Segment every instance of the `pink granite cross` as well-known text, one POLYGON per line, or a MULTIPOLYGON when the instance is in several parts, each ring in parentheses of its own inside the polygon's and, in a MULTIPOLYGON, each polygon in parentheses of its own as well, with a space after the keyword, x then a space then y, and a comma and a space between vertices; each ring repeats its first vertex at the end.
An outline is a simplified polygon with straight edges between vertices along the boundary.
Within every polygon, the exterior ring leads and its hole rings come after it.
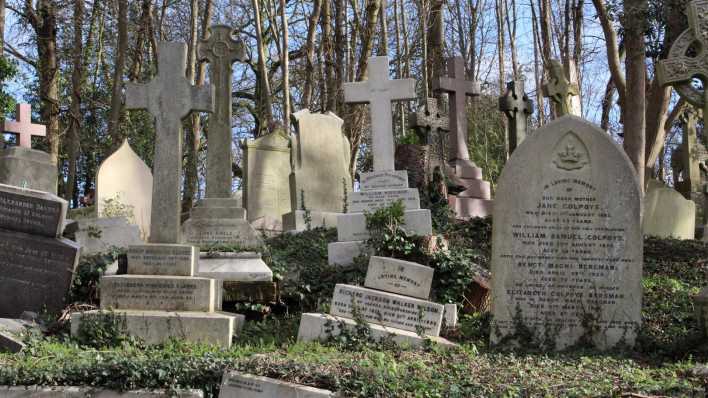
POLYGON ((18 135, 18 144, 20 147, 31 148, 31 136, 46 136, 46 126, 39 124, 32 124, 31 119, 31 106, 28 104, 17 104, 16 109, 16 121, 5 121, 3 130, 4 132, 18 135))

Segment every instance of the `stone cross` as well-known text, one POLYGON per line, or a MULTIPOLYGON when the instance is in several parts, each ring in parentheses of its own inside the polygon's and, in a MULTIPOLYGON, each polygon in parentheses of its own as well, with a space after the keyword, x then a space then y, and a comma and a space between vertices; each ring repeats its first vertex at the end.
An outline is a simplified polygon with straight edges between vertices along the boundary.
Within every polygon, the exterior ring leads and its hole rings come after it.
POLYGON ((499 98, 499 110, 506 114, 508 121, 508 149, 510 155, 516 148, 526 137, 528 125, 528 118, 533 112, 533 102, 529 99, 524 90, 524 79, 507 82, 507 90, 505 94, 499 98))
POLYGON ((416 98, 414 79, 405 79, 389 80, 389 62, 387 56, 369 57, 369 78, 361 82, 344 83, 345 103, 370 103, 374 171, 383 171, 394 170, 394 140, 392 126, 392 109, 391 102, 398 100, 410 100, 416 98))
POLYGON ((437 99, 433 98, 427 98, 426 103, 418 108, 417 112, 413 113, 410 118, 409 127, 414 128, 419 128, 424 129, 430 133, 429 135, 437 131, 449 131, 449 117, 439 109, 437 99))
POLYGON ((126 109, 145 109, 154 117, 156 134, 155 145, 153 195, 151 214, 150 243, 180 243, 180 212, 181 172, 183 156, 182 147, 182 120, 193 111, 213 112, 213 87, 195 87, 186 79, 187 45, 183 43, 160 42, 158 46, 159 55, 158 62, 159 73, 147 84, 126 83, 126 109))
POLYGON ((481 91, 479 82, 466 80, 465 66, 462 57, 454 57, 447 60, 448 77, 440 77, 433 81, 433 89, 437 92, 447 92, 449 96, 450 116, 450 132, 453 138, 450 139, 451 161, 459 160, 469 160, 469 152, 467 144, 468 138, 466 103, 466 96, 479 96, 481 91))
POLYGON ((699 145, 696 128, 698 116, 697 112, 690 107, 684 114, 684 132, 683 136, 684 144, 684 150, 682 162, 684 171, 686 175, 684 176, 688 181, 690 188, 690 192, 696 192, 700 191, 701 185, 701 172, 699 166, 700 163, 698 157, 699 145))
POLYGON ((232 38, 233 29, 225 25, 213 25, 208 30, 208 37, 198 43, 197 49, 200 60, 207 60, 210 65, 210 82, 216 87, 214 113, 209 119, 209 126, 207 159, 206 198, 231 198, 233 157, 232 150, 232 132, 231 128, 232 112, 232 85, 231 81, 233 72, 232 62, 246 60, 243 43, 232 38))
POLYGON ((32 124, 31 119, 31 106, 28 104, 16 104, 16 121, 5 121, 4 126, 4 132, 16 134, 18 135, 18 146, 26 148, 31 148, 31 136, 46 136, 46 126, 38 124, 32 124))
POLYGON ((579 95, 579 89, 577 84, 571 82, 566 75, 565 70, 559 60, 551 60, 548 72, 548 80, 543 86, 543 92, 544 96, 550 98, 557 106, 558 116, 567 115, 571 113, 571 97, 579 95))

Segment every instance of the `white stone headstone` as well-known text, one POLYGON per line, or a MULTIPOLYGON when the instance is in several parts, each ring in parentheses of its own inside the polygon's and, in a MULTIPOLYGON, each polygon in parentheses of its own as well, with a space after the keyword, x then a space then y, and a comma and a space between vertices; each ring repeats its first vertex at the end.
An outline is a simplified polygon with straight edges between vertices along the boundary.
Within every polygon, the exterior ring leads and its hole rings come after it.
POLYGON ((687 239, 694 239, 695 235, 696 219, 696 203, 685 198, 679 192, 672 188, 664 186, 655 186, 647 191, 644 200, 644 213, 642 223, 642 228, 644 235, 664 238, 687 239))

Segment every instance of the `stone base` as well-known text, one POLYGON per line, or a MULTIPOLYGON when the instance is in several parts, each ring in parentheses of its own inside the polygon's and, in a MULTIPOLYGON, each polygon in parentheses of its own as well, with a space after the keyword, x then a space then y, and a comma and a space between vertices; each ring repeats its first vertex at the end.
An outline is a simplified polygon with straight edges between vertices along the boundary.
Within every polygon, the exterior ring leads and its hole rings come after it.
POLYGON ((455 159, 450 162, 450 166, 454 172, 456 176, 465 179, 469 179, 482 180, 482 169, 476 166, 473 162, 468 159, 455 159))
POLYGON ((211 219, 237 219, 246 220, 246 210, 239 206, 239 202, 237 199, 229 198, 207 198, 199 201, 194 208, 191 209, 190 214, 190 219, 196 220, 211 219))
POLYGON ((333 242, 328 244, 328 265, 339 265, 344 266, 352 264, 357 256, 364 254, 367 248, 363 241, 348 241, 344 242, 333 242))
MULTIPOLYGON (((369 232, 366 228, 366 218, 364 213, 349 213, 338 216, 338 241, 342 242, 347 241, 359 241, 368 239, 370 236, 369 232)), ((403 229, 412 234, 420 236, 432 235, 432 225, 430 211, 427 209, 419 209, 417 210, 405 210, 403 229)))
POLYGON ((265 216, 249 221, 253 228, 262 233, 268 236, 275 236, 283 232, 283 226, 282 215, 280 219, 276 219, 268 216, 265 216))
POLYGON ((327 390, 286 382, 280 380, 232 371, 224 374, 220 390, 219 398, 326 398, 340 396, 328 390, 327 390))
MULTIPOLYGON (((125 317, 126 334, 138 338, 149 344, 161 344, 167 342, 170 338, 212 344, 227 348, 231 346, 232 336, 242 328, 245 321, 245 316, 236 314, 195 312, 172 312, 124 310, 111 313, 116 316, 125 317)), ((72 313, 71 318, 71 335, 77 337, 82 320, 86 317, 107 316, 108 312, 94 311, 80 313, 72 313)))
POLYGON ((448 203, 450 207, 455 213, 457 218, 464 220, 477 217, 481 218, 493 215, 492 214, 493 206, 493 200, 489 200, 476 198, 462 197, 452 195, 448 195, 448 203))
POLYGON ((470 179, 466 179, 468 180, 464 180, 466 189, 459 193, 455 196, 461 197, 472 198, 487 199, 487 200, 491 199, 491 185, 489 181, 470 179))
POLYGON ((278 284, 275 282, 236 282, 224 281, 223 286, 223 302, 239 302, 260 303, 264 304, 278 302, 279 293, 278 290, 278 284))
POLYGON ((140 233, 140 229, 137 225, 129 224, 127 219, 123 217, 115 217, 113 218, 103 218, 83 219, 78 221, 79 229, 75 234, 76 242, 82 246, 82 254, 86 255, 105 252, 109 251, 113 248, 126 248, 132 245, 139 245, 144 243, 140 233))
POLYGON ((201 398, 204 396, 202 390, 178 390, 174 391, 160 390, 137 390, 121 392, 117 391, 88 387, 62 386, 47 387, 43 386, 0 386, 0 396, 4 398, 165 398, 169 397, 174 398, 201 398))
MULTIPOLYGON (((331 336, 338 336, 341 332, 341 324, 348 329, 354 329, 357 325, 356 321, 352 319, 317 313, 303 313, 298 333, 298 341, 306 342, 317 341, 325 341, 331 336)), ((455 347, 458 345, 441 337, 420 336, 417 333, 375 324, 368 324, 371 330, 371 334, 373 338, 378 340, 390 336, 395 343, 402 346, 417 347, 422 346, 428 340, 439 344, 444 347, 455 347)))
POLYGON ((145 244, 143 245, 136 245, 128 247, 127 258, 127 273, 133 275, 142 275, 189 276, 194 276, 197 269, 199 251, 197 246, 177 244, 145 244))
POLYGON ((258 248, 263 245, 263 241, 259 233, 245 219, 231 218, 195 219, 190 218, 182 226, 184 242, 199 246, 203 249, 212 246, 234 246, 246 249, 258 248))
POLYGON ((0 183, 10 185, 37 190, 57 194, 57 167, 55 163, 51 161, 50 155, 46 152, 17 146, 0 150, 0 183))
MULTIPOLYGON (((289 213, 283 215, 282 222, 282 227, 284 231, 304 231, 308 229, 308 226, 305 219, 305 210, 296 210, 296 211, 289 213)), ((312 228, 322 227, 329 228, 336 228, 337 224, 337 218, 341 213, 314 211, 310 211, 311 222, 309 227, 312 228)))
POLYGON ((105 276, 100 279, 100 300, 102 309, 129 310, 191 311, 213 312, 221 309, 222 288, 220 283, 215 279, 196 277, 171 276, 129 275, 116 275, 114 276, 105 276))
POLYGON ((360 173, 360 189, 363 190, 402 189, 409 188, 408 179, 408 174, 406 170, 397 170, 395 171, 384 171, 364 172, 360 173))
POLYGON ((204 252, 200 255, 198 276, 217 279, 224 281, 258 282, 272 282, 273 278, 273 274, 269 267, 263 261, 260 254, 251 252, 235 253, 208 253, 204 252))

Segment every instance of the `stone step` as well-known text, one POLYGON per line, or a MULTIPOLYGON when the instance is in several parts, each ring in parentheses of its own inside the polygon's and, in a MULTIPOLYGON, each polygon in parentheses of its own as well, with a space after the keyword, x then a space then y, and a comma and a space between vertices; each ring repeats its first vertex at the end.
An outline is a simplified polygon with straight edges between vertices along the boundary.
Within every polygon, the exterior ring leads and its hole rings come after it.
POLYGON ((203 312, 176 312, 154 311, 118 310, 113 312, 99 311, 79 312, 71 314, 71 336, 79 336, 81 324, 84 320, 110 316, 115 316, 125 319, 125 332, 129 335, 141 339, 147 344, 163 344, 171 338, 193 342, 213 344, 226 348, 230 347, 234 333, 238 333, 245 322, 245 315, 216 312, 209 313, 203 312))
POLYGON ((354 318, 354 311, 363 320, 385 326, 416 332, 422 329, 424 334, 432 336, 439 336, 444 310, 443 305, 411 297, 350 285, 336 284, 330 310, 330 315, 354 318))
POLYGON ((212 312, 221 309, 221 284, 214 279, 197 277, 170 276, 128 275, 103 276, 100 281, 100 289, 101 309, 130 310, 190 311, 197 311, 212 312))
POLYGON ((128 274, 137 275, 156 275, 179 276, 194 276, 197 269, 199 249, 195 246, 178 244, 147 244, 130 246, 127 253, 128 263, 128 274))
POLYGON ((372 190, 353 192, 349 194, 348 200, 347 213, 353 213, 372 212, 376 210, 390 205, 399 200, 403 202, 405 209, 410 210, 420 209, 420 200, 418 190, 413 188, 405 188, 401 189, 372 190))
POLYGON ((424 299, 428 299, 430 292, 434 271, 432 268, 412 262, 392 258, 373 256, 370 259, 365 281, 365 287, 398 294, 424 299))
POLYGON ((472 162, 468 159, 457 159, 450 162, 450 166, 453 170, 456 176, 465 179, 473 179, 482 180, 483 176, 482 169, 478 167, 472 162))
POLYGON ((272 282, 273 276, 271 269, 267 266, 258 253, 247 252, 245 253, 216 253, 212 254, 202 253, 200 257, 198 275, 202 277, 215 279, 225 281, 255 282, 272 282))
MULTIPOLYGON (((344 327, 345 328, 353 331, 358 325, 356 321, 350 318, 340 317, 319 313, 303 313, 299 328, 297 340, 300 342, 325 341, 330 337, 339 335, 344 327)), ((406 347, 419 347, 424 345, 428 340, 436 343, 445 348, 454 347, 458 345, 442 337, 426 336, 421 336, 414 332, 375 324, 371 323, 369 326, 372 338, 378 340, 386 338, 391 338, 396 344, 406 347)))
POLYGON ((320 398, 335 397, 336 395, 331 391, 278 380, 276 379, 248 374, 234 371, 224 373, 220 390, 219 398, 320 398))
POLYGON ((456 196, 461 197, 469 197, 483 199, 491 199, 491 187, 490 182, 482 180, 466 179, 468 180, 464 180, 466 188, 465 190, 457 194, 456 196))
POLYGON ((396 189, 402 189, 409 188, 408 181, 408 175, 406 170, 399 170, 395 171, 391 170, 389 171, 382 171, 366 172, 360 173, 360 188, 362 191, 369 190, 396 189))
MULTIPOLYGON (((368 239, 370 236, 369 232, 366 228, 366 219, 364 213, 347 213, 339 216, 337 221, 338 241, 342 242, 347 241, 359 241, 368 239)), ((405 211, 403 228, 409 233, 421 236, 432 235, 432 225, 430 213, 429 209, 420 209, 418 210, 409 210, 405 211)))
POLYGON ((196 245, 203 249, 213 246, 223 245, 236 246, 246 249, 258 248, 264 244, 259 233, 244 219, 222 218, 220 219, 189 219, 182 225, 183 231, 182 237, 185 243, 196 245))
POLYGON ((449 207, 454 211, 458 219, 466 219, 478 217, 486 217, 492 215, 493 205, 494 201, 492 200, 474 198, 464 197, 459 197, 452 195, 448 195, 448 201, 449 207))

